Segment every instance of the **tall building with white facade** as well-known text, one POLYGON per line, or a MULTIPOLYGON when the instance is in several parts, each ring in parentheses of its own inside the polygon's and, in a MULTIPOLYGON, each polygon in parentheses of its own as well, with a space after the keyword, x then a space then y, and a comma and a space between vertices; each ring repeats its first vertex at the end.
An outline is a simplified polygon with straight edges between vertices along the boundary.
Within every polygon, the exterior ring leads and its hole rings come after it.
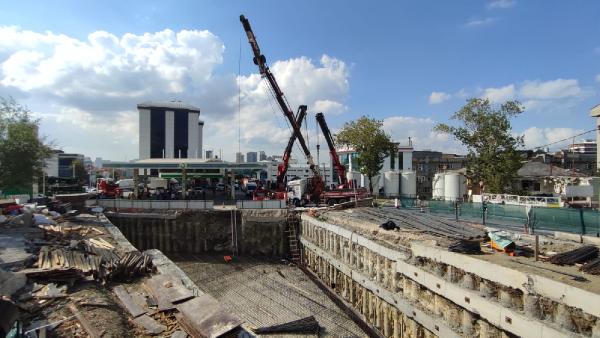
POLYGON ((204 123, 199 120, 200 113, 200 109, 194 106, 177 101, 169 101, 165 102, 145 102, 137 105, 139 116, 139 160, 154 158, 202 158, 202 135, 204 123))

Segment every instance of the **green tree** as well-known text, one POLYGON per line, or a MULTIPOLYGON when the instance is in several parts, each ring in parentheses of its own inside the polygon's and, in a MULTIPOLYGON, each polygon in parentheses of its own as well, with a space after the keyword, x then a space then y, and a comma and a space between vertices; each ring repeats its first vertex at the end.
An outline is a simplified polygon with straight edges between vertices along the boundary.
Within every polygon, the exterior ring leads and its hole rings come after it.
POLYGON ((6 98, 0 97, 0 174, 0 189, 6 191, 17 191, 21 192, 30 191, 33 181, 35 177, 40 177, 44 166, 44 160, 50 156, 51 150, 38 136, 38 132, 39 120, 33 118, 29 110, 15 101, 12 97, 6 98))
POLYGON ((517 116, 524 111, 519 101, 508 101, 498 107, 492 107, 488 99, 473 98, 468 100, 466 105, 452 115, 451 119, 460 121, 462 126, 456 127, 441 123, 434 127, 435 131, 449 134, 466 146, 468 150, 467 161, 467 175, 475 182, 483 182, 484 191, 494 193, 509 192, 511 180, 516 176, 517 171, 521 166, 521 158, 517 149, 523 145, 523 136, 513 136, 510 119, 517 116))
POLYGON ((378 175, 383 165, 384 158, 390 154, 395 149, 390 136, 383 131, 383 121, 370 118, 363 116, 357 120, 345 123, 342 129, 336 136, 336 144, 353 148, 357 153, 357 160, 360 172, 369 178, 369 190, 371 194, 373 193, 372 178, 378 175))

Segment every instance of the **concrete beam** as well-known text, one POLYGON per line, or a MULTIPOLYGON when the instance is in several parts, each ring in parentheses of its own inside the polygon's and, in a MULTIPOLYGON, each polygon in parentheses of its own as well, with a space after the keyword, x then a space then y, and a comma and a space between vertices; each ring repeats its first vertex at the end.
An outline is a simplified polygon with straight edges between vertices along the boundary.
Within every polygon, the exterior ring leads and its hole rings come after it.
POLYGON ((302 237, 300 241, 306 248, 314 252, 319 256, 340 270, 341 272, 350 277, 357 283, 388 303, 396 308, 410 318, 417 322, 428 330, 441 337, 460 337, 460 335, 454 331, 448 326, 441 323, 439 318, 435 318, 431 316, 426 312, 421 310, 410 303, 400 294, 391 292, 383 287, 377 284, 366 276, 354 270, 350 267, 336 259, 316 245, 302 237))
POLYGON ((537 294, 548 298, 560 303, 573 307, 578 308, 589 314, 600 317, 600 295, 563 283, 544 277, 534 274, 526 273, 490 262, 457 253, 418 243, 413 243, 411 246, 414 256, 427 258, 453 266, 478 276, 484 279, 509 287, 520 289, 526 294, 537 294))

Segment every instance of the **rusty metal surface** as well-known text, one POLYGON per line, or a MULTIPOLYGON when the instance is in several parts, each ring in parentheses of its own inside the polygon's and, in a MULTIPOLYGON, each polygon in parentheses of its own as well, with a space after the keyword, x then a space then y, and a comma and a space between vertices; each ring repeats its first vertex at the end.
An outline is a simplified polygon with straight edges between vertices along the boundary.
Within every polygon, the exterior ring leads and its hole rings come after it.
POLYGON ((215 298, 207 294, 205 294, 177 305, 177 309, 181 312, 183 324, 189 334, 194 337, 219 337, 235 329, 241 325, 242 321, 224 309, 215 298))

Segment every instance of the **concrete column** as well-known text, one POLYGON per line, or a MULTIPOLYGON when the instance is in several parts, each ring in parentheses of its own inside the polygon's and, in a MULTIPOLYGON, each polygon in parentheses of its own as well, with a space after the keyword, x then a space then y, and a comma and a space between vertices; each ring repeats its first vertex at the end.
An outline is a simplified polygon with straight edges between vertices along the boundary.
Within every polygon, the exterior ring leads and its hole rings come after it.
POLYGON ((494 296, 494 292, 493 290, 487 281, 483 280, 482 280, 479 286, 479 292, 481 296, 487 298, 491 298, 494 296))
POLYGON ((597 319, 595 324, 592 328, 592 338, 600 338, 600 320, 598 319, 597 319))
POLYGON ((472 275, 466 272, 462 279, 461 284, 461 286, 467 289, 472 290, 474 289, 474 281, 472 275))
POLYGON ((468 336, 472 336, 473 332, 473 317, 471 313, 469 311, 463 310, 462 313, 462 331, 464 335, 468 336))
POLYGON ((389 337, 391 332, 390 317, 390 307, 385 303, 382 304, 383 322, 383 330, 385 337, 389 337))
POLYGON ((373 275, 373 268, 374 262, 372 262, 373 260, 373 255, 371 251, 369 250, 367 250, 367 260, 365 263, 367 264, 368 274, 369 278, 372 279, 373 275))
POLYGON ((524 308, 525 314, 529 317, 536 319, 542 319, 542 314, 538 296, 537 295, 529 294, 525 294, 524 297, 524 308))
POLYGON ((510 308, 512 307, 512 296, 508 290, 504 288, 501 288, 499 291, 499 300, 501 304, 505 307, 510 308))
POLYGON ((454 273, 454 269, 452 266, 448 265, 446 268, 446 278, 445 278, 448 282, 455 283, 456 281, 455 275, 454 273))
POLYGON ((366 289, 367 288, 360 287, 362 291, 362 313, 367 319, 368 317, 368 293, 366 289))
POLYGON ((402 334, 401 329, 401 317, 400 319, 401 314, 396 310, 394 308, 393 313, 393 335, 392 333, 393 338, 400 338, 402 334))
POLYGON ((569 310, 567 306, 563 304, 558 304, 558 306, 556 310, 555 321, 559 326, 567 330, 572 331, 576 328, 575 327, 569 310))
POLYGON ((178 154, 175 154, 174 145, 174 111, 165 111, 165 158, 174 158, 178 157, 178 154))

